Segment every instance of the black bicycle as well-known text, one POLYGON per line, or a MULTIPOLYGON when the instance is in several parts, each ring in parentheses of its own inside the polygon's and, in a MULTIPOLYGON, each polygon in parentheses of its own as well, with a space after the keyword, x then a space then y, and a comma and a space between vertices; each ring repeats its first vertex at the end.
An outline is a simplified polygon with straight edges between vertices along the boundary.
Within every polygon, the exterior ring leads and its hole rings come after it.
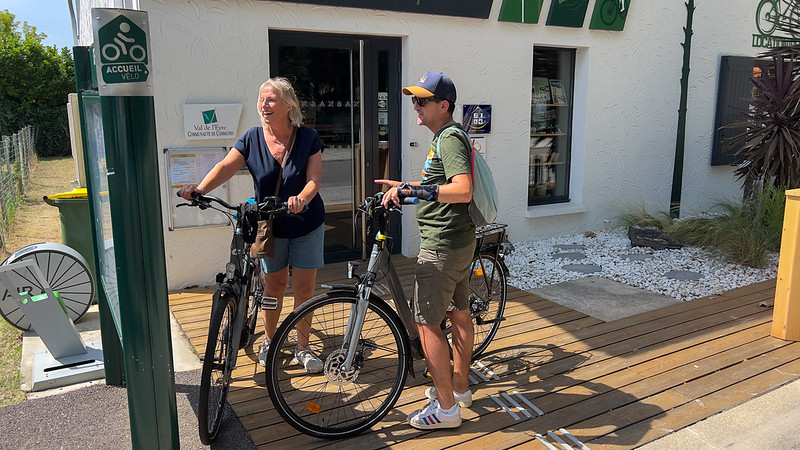
MULTIPOLYGON (((371 427, 381 420, 395 404, 403 389, 407 375, 413 372, 413 358, 421 356, 418 334, 397 273, 391 261, 391 237, 386 235, 390 213, 398 210, 381 207, 382 192, 366 199, 358 207, 358 212, 367 216, 367 235, 374 235, 374 242, 366 273, 354 275, 355 263, 348 264, 348 278, 357 277, 355 285, 323 285, 329 292, 315 297, 302 304, 285 318, 273 338, 267 355, 266 382, 272 403, 283 418, 296 429, 308 435, 332 439, 353 436, 371 427), (314 318, 307 345, 324 361, 322 373, 310 374, 294 359, 297 337, 296 325, 310 316, 314 318)), ((475 325, 474 358, 486 350, 502 322, 506 299, 508 270, 503 260, 504 253, 508 248, 505 232, 506 225, 492 224, 477 230, 478 243, 471 267, 470 284, 470 309, 475 325)), ((446 319, 442 325, 445 333, 450 333, 446 319)))
POLYGON ((225 213, 233 226, 234 232, 230 247, 230 260, 226 265, 224 273, 219 273, 216 277, 217 286, 213 296, 207 343, 202 360, 202 375, 200 387, 198 413, 199 437, 204 444, 209 445, 216 437, 223 419, 232 373, 236 365, 239 350, 252 344, 260 309, 277 309, 277 299, 263 296, 263 285, 259 261, 249 256, 250 245, 255 241, 258 219, 287 212, 287 205, 277 197, 267 197, 259 204, 250 201, 233 205, 213 196, 194 194, 192 202, 176 205, 197 207, 202 210, 211 209, 225 213))

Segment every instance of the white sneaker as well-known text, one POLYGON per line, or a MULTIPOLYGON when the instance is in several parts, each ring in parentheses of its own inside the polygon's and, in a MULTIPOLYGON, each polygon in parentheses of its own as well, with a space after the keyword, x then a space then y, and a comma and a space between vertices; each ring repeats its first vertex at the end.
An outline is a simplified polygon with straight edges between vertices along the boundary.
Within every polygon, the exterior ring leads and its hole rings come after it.
MULTIPOLYGON (((455 391, 453 393, 455 400, 461 407, 470 407, 472 404, 472 391, 468 389, 465 393, 459 393, 455 391)), ((436 390, 435 387, 429 387, 425 392, 425 396, 429 399, 433 400, 437 398, 436 390)))
POLYGON ((430 401, 426 407, 412 414, 408 418, 408 422, 413 428, 425 430, 428 429, 455 428, 459 427, 462 423, 460 406, 456 403, 455 410, 452 414, 446 414, 439 406, 439 401, 434 399, 430 401))
POLYGON ((312 350, 306 349, 302 350, 296 349, 293 363, 303 365, 305 369, 308 373, 318 373, 322 372, 324 365, 320 359, 312 350))
POLYGON ((258 361, 261 366, 264 367, 266 366, 266 362, 267 354, 269 347, 270 343, 270 339, 265 336, 260 346, 258 357, 258 361))

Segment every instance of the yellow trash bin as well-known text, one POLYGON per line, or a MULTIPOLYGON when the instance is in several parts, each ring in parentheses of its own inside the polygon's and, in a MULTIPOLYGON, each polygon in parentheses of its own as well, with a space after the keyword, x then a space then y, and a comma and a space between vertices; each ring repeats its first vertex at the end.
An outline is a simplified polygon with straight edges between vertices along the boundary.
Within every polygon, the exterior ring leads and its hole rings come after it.
POLYGON ((92 241, 91 222, 89 211, 87 188, 79 188, 72 191, 42 197, 44 201, 48 204, 59 208, 62 238, 62 243, 78 251, 85 259, 94 279, 98 280, 95 273, 94 254, 92 241))

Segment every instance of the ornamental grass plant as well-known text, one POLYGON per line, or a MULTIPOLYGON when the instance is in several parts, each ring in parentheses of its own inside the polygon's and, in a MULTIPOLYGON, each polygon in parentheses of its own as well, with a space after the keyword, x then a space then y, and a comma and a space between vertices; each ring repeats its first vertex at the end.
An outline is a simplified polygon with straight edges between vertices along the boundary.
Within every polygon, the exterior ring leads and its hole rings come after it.
POLYGON ((680 219, 671 218, 668 211, 649 213, 642 205, 621 214, 618 219, 622 225, 656 226, 673 238, 686 245, 706 248, 717 251, 728 261, 756 268, 763 268, 769 263, 769 255, 780 251, 780 246, 785 206, 785 189, 766 186, 763 190, 755 194, 752 198, 739 202, 726 201, 717 203, 710 213, 699 216, 680 219))

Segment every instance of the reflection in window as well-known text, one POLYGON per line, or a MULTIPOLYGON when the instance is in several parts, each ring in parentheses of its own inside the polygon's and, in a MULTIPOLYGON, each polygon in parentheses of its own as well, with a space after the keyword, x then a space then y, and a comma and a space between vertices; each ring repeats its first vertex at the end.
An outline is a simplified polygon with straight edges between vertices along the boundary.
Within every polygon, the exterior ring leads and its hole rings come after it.
POLYGON ((529 166, 528 193, 528 205, 569 202, 569 182, 572 133, 572 115, 575 50, 558 48, 534 47, 532 79, 529 166))

